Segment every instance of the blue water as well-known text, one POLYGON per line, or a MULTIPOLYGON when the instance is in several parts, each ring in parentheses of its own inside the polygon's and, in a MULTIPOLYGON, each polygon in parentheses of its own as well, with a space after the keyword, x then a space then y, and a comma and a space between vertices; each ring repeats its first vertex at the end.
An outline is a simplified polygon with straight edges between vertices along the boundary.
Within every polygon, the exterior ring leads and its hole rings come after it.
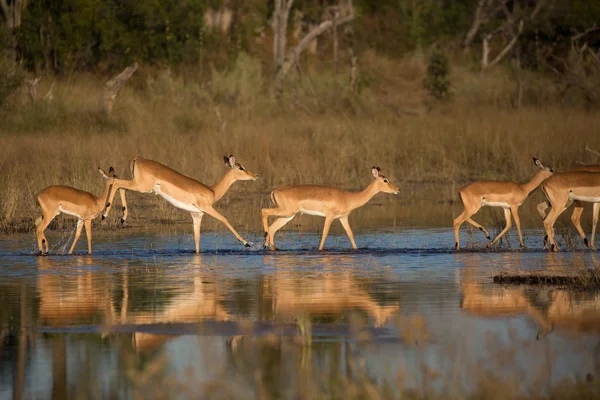
POLYGON ((356 234, 359 250, 353 251, 346 236, 329 235, 324 252, 317 252, 320 236, 315 233, 281 232, 276 238, 278 252, 262 250, 263 235, 244 234, 254 245, 246 249, 229 234, 202 233, 200 256, 193 253, 193 235, 122 231, 94 234, 93 255, 87 256, 84 235, 74 256, 63 255, 70 244, 70 233, 48 232, 52 254, 38 257, 34 235, 7 236, 0 239, 0 291, 5 306, 0 316, 3 344, 0 356, 0 398, 10 398, 16 391, 28 398, 51 398, 52 391, 65 390, 71 398, 80 391, 102 398, 112 395, 129 399, 138 390, 173 381, 200 386, 211 382, 229 380, 240 390, 245 385, 256 390, 255 371, 280 371, 278 378, 262 375, 273 395, 293 384, 299 365, 347 373, 350 358, 362 365, 377 382, 386 382, 401 388, 422 388, 428 370, 435 371, 427 385, 433 391, 472 390, 486 370, 514 382, 520 391, 534 393, 566 379, 580 378, 600 368, 596 347, 600 345, 600 327, 586 322, 600 316, 600 298, 594 293, 580 293, 557 287, 498 286, 490 278, 501 270, 527 270, 586 269, 598 267, 597 255, 584 249, 556 254, 544 252, 540 231, 526 231, 527 249, 520 251, 514 234, 507 236, 509 243, 486 250, 486 239, 478 232, 460 234, 465 251, 455 252, 453 233, 447 229, 407 229, 356 234), (309 328, 310 345, 306 344, 305 326, 309 328))

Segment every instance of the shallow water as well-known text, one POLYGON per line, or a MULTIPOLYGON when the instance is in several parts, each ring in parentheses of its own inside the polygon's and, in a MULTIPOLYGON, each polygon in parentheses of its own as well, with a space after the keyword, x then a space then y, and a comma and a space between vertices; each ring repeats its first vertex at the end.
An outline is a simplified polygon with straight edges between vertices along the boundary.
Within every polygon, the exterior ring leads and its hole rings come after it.
MULTIPOLYGON (((76 255, 35 256, 35 241, 31 234, 0 238, 0 297, 5 306, 0 313, 2 347, 0 351, 0 398, 70 398, 91 395, 97 398, 158 397, 165 390, 169 397, 203 394, 207 399, 218 384, 227 387, 229 397, 288 397, 303 390, 301 375, 307 371, 331 380, 365 371, 376 383, 389 382, 394 391, 412 389, 442 393, 470 393, 488 373, 502 378, 520 392, 537 393, 566 380, 600 375, 600 294, 565 289, 494 285, 491 276, 505 269, 585 269, 599 266, 596 254, 583 250, 552 254, 543 251, 540 231, 526 231, 527 250, 515 251, 506 246, 487 251, 481 234, 460 234, 467 251, 453 252, 453 233, 447 229, 408 229, 356 235, 359 251, 352 251, 345 236, 329 236, 324 253, 317 252, 319 235, 282 232, 277 236, 278 252, 262 251, 260 235, 248 236, 256 243, 247 250, 230 235, 203 233, 200 256, 193 253, 193 236, 127 232, 95 235, 93 256, 84 255, 85 238, 81 238, 76 255)), ((54 254, 65 253, 70 234, 48 233, 54 254)))

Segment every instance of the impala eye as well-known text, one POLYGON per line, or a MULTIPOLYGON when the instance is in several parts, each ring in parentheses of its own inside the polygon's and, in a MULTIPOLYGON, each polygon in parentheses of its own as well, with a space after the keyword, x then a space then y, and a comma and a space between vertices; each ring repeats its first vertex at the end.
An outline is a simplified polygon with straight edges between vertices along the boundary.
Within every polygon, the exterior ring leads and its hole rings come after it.
POLYGON ((384 179, 383 182, 385 183, 389 183, 389 180, 388 179, 384 179))
POLYGON ((240 165, 239 168, 240 170, 245 171, 245 168, 244 167, 240 165))

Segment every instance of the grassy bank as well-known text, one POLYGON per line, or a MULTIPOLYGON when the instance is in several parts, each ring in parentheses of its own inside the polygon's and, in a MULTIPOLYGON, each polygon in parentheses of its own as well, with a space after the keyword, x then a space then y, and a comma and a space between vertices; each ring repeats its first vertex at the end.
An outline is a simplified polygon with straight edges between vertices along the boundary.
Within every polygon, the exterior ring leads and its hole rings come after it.
MULTIPOLYGON (((459 65, 452 70, 453 96, 452 102, 431 104, 421 87, 426 65, 418 55, 398 62, 370 54, 361 59, 361 77, 358 94, 347 90, 347 74, 333 74, 311 66, 277 99, 270 90, 259 61, 243 56, 230 71, 212 71, 207 79, 191 70, 176 74, 168 71, 140 70, 120 93, 111 117, 104 117, 98 106, 103 80, 96 76, 78 75, 55 81, 53 102, 39 101, 32 106, 24 94, 16 98, 11 109, 2 111, 0 122, 0 169, 0 230, 31 227, 38 213, 34 193, 51 184, 67 184, 99 194, 103 182, 96 169, 113 165, 119 175, 129 179, 128 162, 134 155, 158 160, 209 185, 217 181, 225 171, 221 156, 232 153, 247 168, 261 175, 259 181, 238 183, 218 205, 225 215, 239 215, 236 220, 253 229, 260 227, 259 208, 268 204, 268 190, 283 184, 308 183, 333 185, 359 190, 370 182, 370 167, 378 164, 393 183, 414 189, 401 194, 401 202, 410 202, 423 196, 445 208, 453 208, 449 215, 460 210, 452 205, 457 187, 477 179, 529 180, 536 172, 530 157, 536 156, 560 171, 575 162, 598 162, 584 147, 600 148, 600 114, 560 102, 560 94, 538 76, 527 80, 520 109, 513 106, 516 87, 512 74, 500 68, 484 74, 459 65), (413 190, 434 185, 441 189, 413 190)), ((186 214, 151 196, 133 194, 132 214, 139 218, 168 220, 187 219, 186 214), (141 203, 150 203, 136 214, 135 207, 141 203)), ((39 93, 45 93, 52 83, 48 78, 40 84, 39 93)), ((395 202, 384 196, 383 205, 395 202)))

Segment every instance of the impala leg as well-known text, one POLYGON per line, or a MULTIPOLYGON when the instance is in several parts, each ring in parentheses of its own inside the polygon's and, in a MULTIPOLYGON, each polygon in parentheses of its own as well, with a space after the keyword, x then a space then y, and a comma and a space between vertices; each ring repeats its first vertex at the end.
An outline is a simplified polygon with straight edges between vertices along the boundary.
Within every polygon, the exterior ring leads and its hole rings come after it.
POLYGON ((491 239, 491 238, 488 231, 481 225, 474 221, 473 219, 469 218, 465 221, 468 223, 477 228, 485 234, 487 239, 491 239))
POLYGON ((544 225, 548 242, 549 242, 551 251, 557 251, 559 250, 554 240, 554 224, 557 219, 567 207, 559 207, 554 204, 564 204, 567 202, 561 202, 557 201, 552 203, 552 208, 544 220, 544 225))
POLYGON ((45 252, 48 253, 49 251, 49 245, 46 237, 44 232, 47 227, 54 218, 55 214, 43 213, 42 217, 36 220, 36 233, 40 255, 44 252, 44 245, 45 247, 45 252))
POLYGON ((521 229, 520 218, 518 212, 518 206, 512 206, 511 209, 512 215, 515 221, 515 225, 516 225, 519 237, 521 247, 524 248, 526 247, 524 243, 521 229))
POLYGON ((577 230, 581 238, 583 239, 586 246, 589 246, 587 238, 583 229, 581 225, 581 216, 584 210, 583 205, 580 201, 574 201, 574 208, 573 212, 571 216, 571 220, 573 224, 577 230))
POLYGON ((460 243, 459 232, 460 226, 479 210, 479 208, 465 206, 464 211, 453 221, 453 225, 455 237, 455 249, 460 251, 460 243))
POLYGON ((595 246, 594 245, 596 229, 600 214, 600 203, 594 203, 593 208, 593 217, 592 226, 591 243, 589 247, 594 250, 595 250, 595 246))
POLYGON ((280 208, 266 208, 261 210, 263 226, 265 233, 265 241, 264 248, 267 248, 272 242, 269 238, 269 231, 270 229, 268 225, 268 218, 271 216, 283 217, 292 218, 295 216, 295 212, 290 213, 290 210, 284 210, 280 208))
POLYGON ((207 214, 218 220, 227 226, 227 227, 234 235, 238 240, 244 244, 244 246, 248 247, 251 245, 246 241, 244 240, 230 224, 224 216, 223 216, 219 213, 211 206, 212 207, 204 207, 203 211, 207 214))
POLYGON ((274 237, 275 233, 290 221, 294 218, 295 214, 291 215, 293 216, 287 217, 281 217, 276 220, 268 229, 267 238, 267 242, 265 245, 265 249, 268 245, 270 248, 270 250, 276 250, 274 242, 274 237))
POLYGON ((512 225, 511 214, 511 212, 509 208, 504 208, 504 214, 506 221, 506 225, 505 227, 500 233, 487 247, 491 247, 492 246, 509 230, 512 225))
POLYGON ((148 193, 152 192, 153 186, 148 187, 147 185, 142 182, 137 182, 135 178, 131 180, 114 179, 108 194, 104 209, 102 212, 102 219, 106 218, 112 206, 116 192, 119 190, 130 190, 139 192, 144 193, 148 193))
POLYGON ((92 234, 91 223, 91 219, 88 219, 84 221, 86 234, 87 238, 88 246, 88 254, 92 255, 92 234))
POLYGON ((324 244, 327 236, 329 232, 329 230, 334 218, 332 216, 326 215, 325 220, 321 241, 319 247, 319 251, 323 250, 324 244))
POLYGON ((126 220, 128 216, 128 211, 126 199, 125 190, 121 189, 119 189, 120 199, 121 197, 122 210, 123 214, 121 220, 121 224, 123 224, 126 220))
POLYGON ((76 245, 76 244, 80 237, 82 229, 83 229, 84 222, 82 219, 78 219, 77 224, 75 236, 73 242, 71 246, 68 254, 72 254, 76 245))
POLYGON ((191 214, 193 221, 194 238, 195 242, 195 248, 196 254, 200 252, 199 248, 200 242, 200 231, 202 218, 204 214, 203 212, 199 212, 197 213, 191 213, 191 214))
POLYGON ((350 240, 353 248, 356 250, 357 246, 354 239, 353 233, 349 224, 348 216, 339 219, 342 225, 346 232, 346 233, 350 240))

